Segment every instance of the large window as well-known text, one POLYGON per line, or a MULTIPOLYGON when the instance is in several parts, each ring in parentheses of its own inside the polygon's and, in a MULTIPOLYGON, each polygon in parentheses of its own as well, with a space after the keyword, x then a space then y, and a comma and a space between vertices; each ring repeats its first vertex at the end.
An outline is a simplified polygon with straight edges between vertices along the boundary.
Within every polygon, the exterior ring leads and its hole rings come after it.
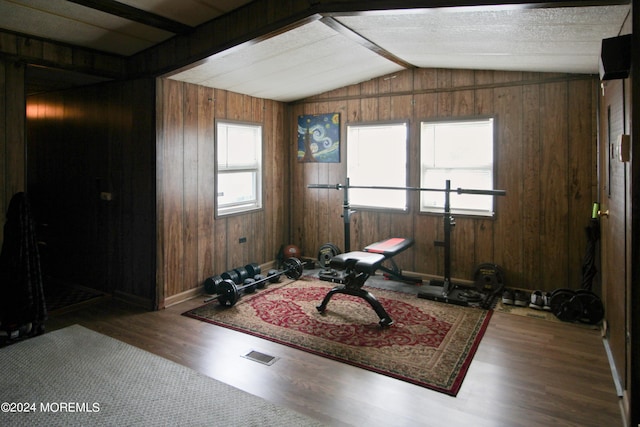
POLYGON ((260 209, 262 205, 262 126, 236 122, 216 121, 216 153, 217 157, 216 184, 217 203, 216 203, 217 215, 226 215, 260 209))
MULTIPOLYGON (((492 190, 494 183, 494 121, 491 117, 482 119, 421 122, 421 188, 445 188, 446 180, 450 180, 452 189, 462 188, 467 189, 492 190)), ((452 191, 450 201, 451 212, 460 214, 490 216, 494 215, 494 201, 491 195, 458 194, 452 191)), ((421 192, 420 208, 422 212, 443 212, 445 196, 443 192, 421 192)))
MULTIPOLYGON (((347 175, 350 181, 350 185, 359 186, 378 186, 407 187, 407 123, 388 123, 379 124, 347 125, 347 175)), ((350 204, 359 207, 407 210, 407 191, 367 189, 349 189, 350 204)))

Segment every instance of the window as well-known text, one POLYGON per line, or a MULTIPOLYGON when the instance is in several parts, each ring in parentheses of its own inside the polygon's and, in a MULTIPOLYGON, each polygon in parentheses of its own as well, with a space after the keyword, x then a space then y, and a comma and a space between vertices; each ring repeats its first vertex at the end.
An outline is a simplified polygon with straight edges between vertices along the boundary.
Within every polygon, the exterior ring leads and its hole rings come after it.
MULTIPOLYGON (((392 123, 385 124, 347 125, 347 175, 350 181, 350 185, 365 186, 407 187, 407 123, 392 123)), ((396 209, 407 210, 407 191, 368 189, 349 189, 350 205, 362 207, 396 209)))
MULTIPOLYGON (((491 117, 482 119, 427 122, 421 122, 421 188, 445 188, 446 180, 450 180, 452 189, 462 188, 467 189, 492 190, 494 182, 494 121, 491 117)), ((494 201, 491 195, 458 194, 452 191, 450 198, 450 208, 453 213, 484 216, 494 216, 494 201)), ((420 211, 425 212, 443 212, 445 196, 443 192, 421 192, 420 211)))
POLYGON ((216 124, 216 144, 217 166, 216 175, 217 215, 226 215, 260 209, 262 205, 262 126, 258 125, 233 122, 219 121, 216 124))

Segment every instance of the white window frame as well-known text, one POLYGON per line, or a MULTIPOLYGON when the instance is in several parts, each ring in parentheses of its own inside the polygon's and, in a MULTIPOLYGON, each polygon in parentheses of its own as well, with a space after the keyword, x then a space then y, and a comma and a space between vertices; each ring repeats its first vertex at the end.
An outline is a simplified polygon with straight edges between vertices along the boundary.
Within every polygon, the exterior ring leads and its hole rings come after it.
POLYGON ((224 120, 216 120, 215 125, 216 132, 215 141, 215 172, 216 216, 224 216, 243 213, 262 209, 263 191, 263 128, 261 124, 224 120), (235 173, 237 177, 249 174, 249 180, 245 183, 252 188, 243 195, 247 196, 243 198, 241 192, 235 200, 229 201, 224 199, 224 190, 221 186, 221 180, 232 177, 235 173), (237 152, 235 156, 229 150, 229 146, 234 143, 237 145, 241 143, 245 144, 242 151, 247 157, 239 156, 237 152), (244 140, 240 142, 240 133, 244 133, 244 140))
MULTIPOLYGON (((405 121, 362 123, 346 124, 347 139, 347 176, 351 186, 365 186, 406 187, 408 176, 408 144, 409 124, 405 121)), ((354 188, 349 190, 350 205, 360 209, 367 209, 403 211, 408 211, 408 200, 407 191, 374 189, 360 189, 354 188)))
MULTIPOLYGON (((451 212, 458 215, 493 217, 495 213, 495 201, 493 195, 458 194, 454 191, 458 188, 484 190, 493 190, 495 181, 495 119, 491 117, 476 117, 472 118, 439 120, 428 120, 420 122, 420 179, 422 188, 445 188, 447 178, 451 181, 450 206, 451 212)), ((443 192, 431 192, 421 191, 420 202, 420 212, 433 213, 440 213, 444 211, 445 196, 443 192)))

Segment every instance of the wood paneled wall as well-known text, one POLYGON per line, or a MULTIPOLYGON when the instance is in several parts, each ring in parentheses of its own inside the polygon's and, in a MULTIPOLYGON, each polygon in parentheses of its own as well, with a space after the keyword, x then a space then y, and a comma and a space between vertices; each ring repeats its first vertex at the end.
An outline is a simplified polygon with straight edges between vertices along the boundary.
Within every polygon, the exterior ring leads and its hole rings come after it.
MULTIPOLYGON (((506 197, 497 197, 496 219, 482 219, 457 216, 452 235, 452 278, 472 280, 476 265, 486 262, 496 263, 505 269, 507 286, 550 291, 561 287, 578 288, 581 284, 581 265, 586 243, 584 228, 588 225, 593 201, 597 200, 596 141, 596 107, 597 81, 593 76, 416 68, 323 94, 294 104, 288 119, 293 127, 298 115, 339 112, 342 119, 341 164, 299 163, 296 158, 291 158, 292 184, 291 222, 292 242, 299 245, 304 254, 314 257, 323 243, 332 242, 343 248, 342 191, 308 189, 306 185, 314 183, 343 183, 345 179, 345 123, 393 120, 410 120, 409 164, 410 186, 419 186, 419 122, 426 119, 491 115, 497 119, 497 181, 494 188, 506 190, 506 197)), ((415 237, 416 246, 397 257, 398 265, 405 270, 436 276, 443 275, 443 250, 434 246, 434 241, 443 239, 443 216, 418 214, 418 192, 410 194, 409 213, 362 211, 352 215, 350 247, 355 250, 380 239, 395 236, 415 237)))
POLYGON ((225 91, 159 78, 157 86, 157 118, 158 124, 157 147, 157 201, 158 223, 157 228, 158 258, 157 281, 160 304, 182 294, 200 288, 205 278, 251 262, 263 263, 274 260, 278 250, 288 239, 288 197, 289 193, 287 135, 284 104, 225 91), (263 125, 263 154, 264 158, 263 209, 255 212, 216 219, 214 214, 215 188, 214 125, 217 118, 259 123, 263 125), (244 236, 247 242, 239 243, 244 236))
MULTIPOLYGON (((0 120, 0 223, 4 225, 9 202, 14 194, 26 190, 25 179, 25 135, 24 128, 25 124, 24 111, 25 102, 24 89, 25 68, 24 64, 7 61, 0 59, 0 116, 3 120, 0 120)), ((3 241, 4 229, 0 226, 0 245, 3 241)))
POLYGON ((154 118, 155 84, 153 79, 104 84, 29 97, 27 105, 28 169, 28 186, 38 223, 48 225, 40 228, 40 239, 48 244, 43 249, 43 269, 45 274, 124 297, 151 308, 155 297, 155 126, 154 118))
POLYGON ((97 75, 109 78, 123 78, 126 74, 127 59, 121 56, 56 42, 0 30, 0 52, 4 56, 22 64, 36 64, 42 66, 87 73, 93 75, 97 75))

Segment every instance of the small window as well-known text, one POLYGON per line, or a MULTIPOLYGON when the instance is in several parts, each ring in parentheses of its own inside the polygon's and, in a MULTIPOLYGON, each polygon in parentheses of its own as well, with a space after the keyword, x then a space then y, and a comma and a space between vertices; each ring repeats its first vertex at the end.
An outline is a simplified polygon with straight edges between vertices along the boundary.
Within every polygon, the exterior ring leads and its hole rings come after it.
MULTIPOLYGON (((407 123, 388 123, 380 124, 347 125, 347 175, 350 180, 349 184, 355 186, 407 187, 407 123)), ((349 189, 350 204, 357 207, 407 210, 407 191, 370 189, 349 189)))
MULTIPOLYGON (((483 119, 421 122, 421 187, 445 189, 446 180, 450 180, 452 190, 459 188, 467 189, 492 190, 494 183, 494 121, 491 117, 483 119)), ((452 191, 450 197, 450 208, 453 213, 465 215, 494 216, 494 198, 490 195, 458 194, 452 191)), ((443 192, 423 192, 421 194, 420 212, 443 212, 445 196, 443 192)))
POLYGON ((262 125, 233 122, 217 121, 216 126, 216 153, 217 157, 216 186, 217 199, 216 204, 216 211, 219 216, 256 210, 262 208, 262 125))

